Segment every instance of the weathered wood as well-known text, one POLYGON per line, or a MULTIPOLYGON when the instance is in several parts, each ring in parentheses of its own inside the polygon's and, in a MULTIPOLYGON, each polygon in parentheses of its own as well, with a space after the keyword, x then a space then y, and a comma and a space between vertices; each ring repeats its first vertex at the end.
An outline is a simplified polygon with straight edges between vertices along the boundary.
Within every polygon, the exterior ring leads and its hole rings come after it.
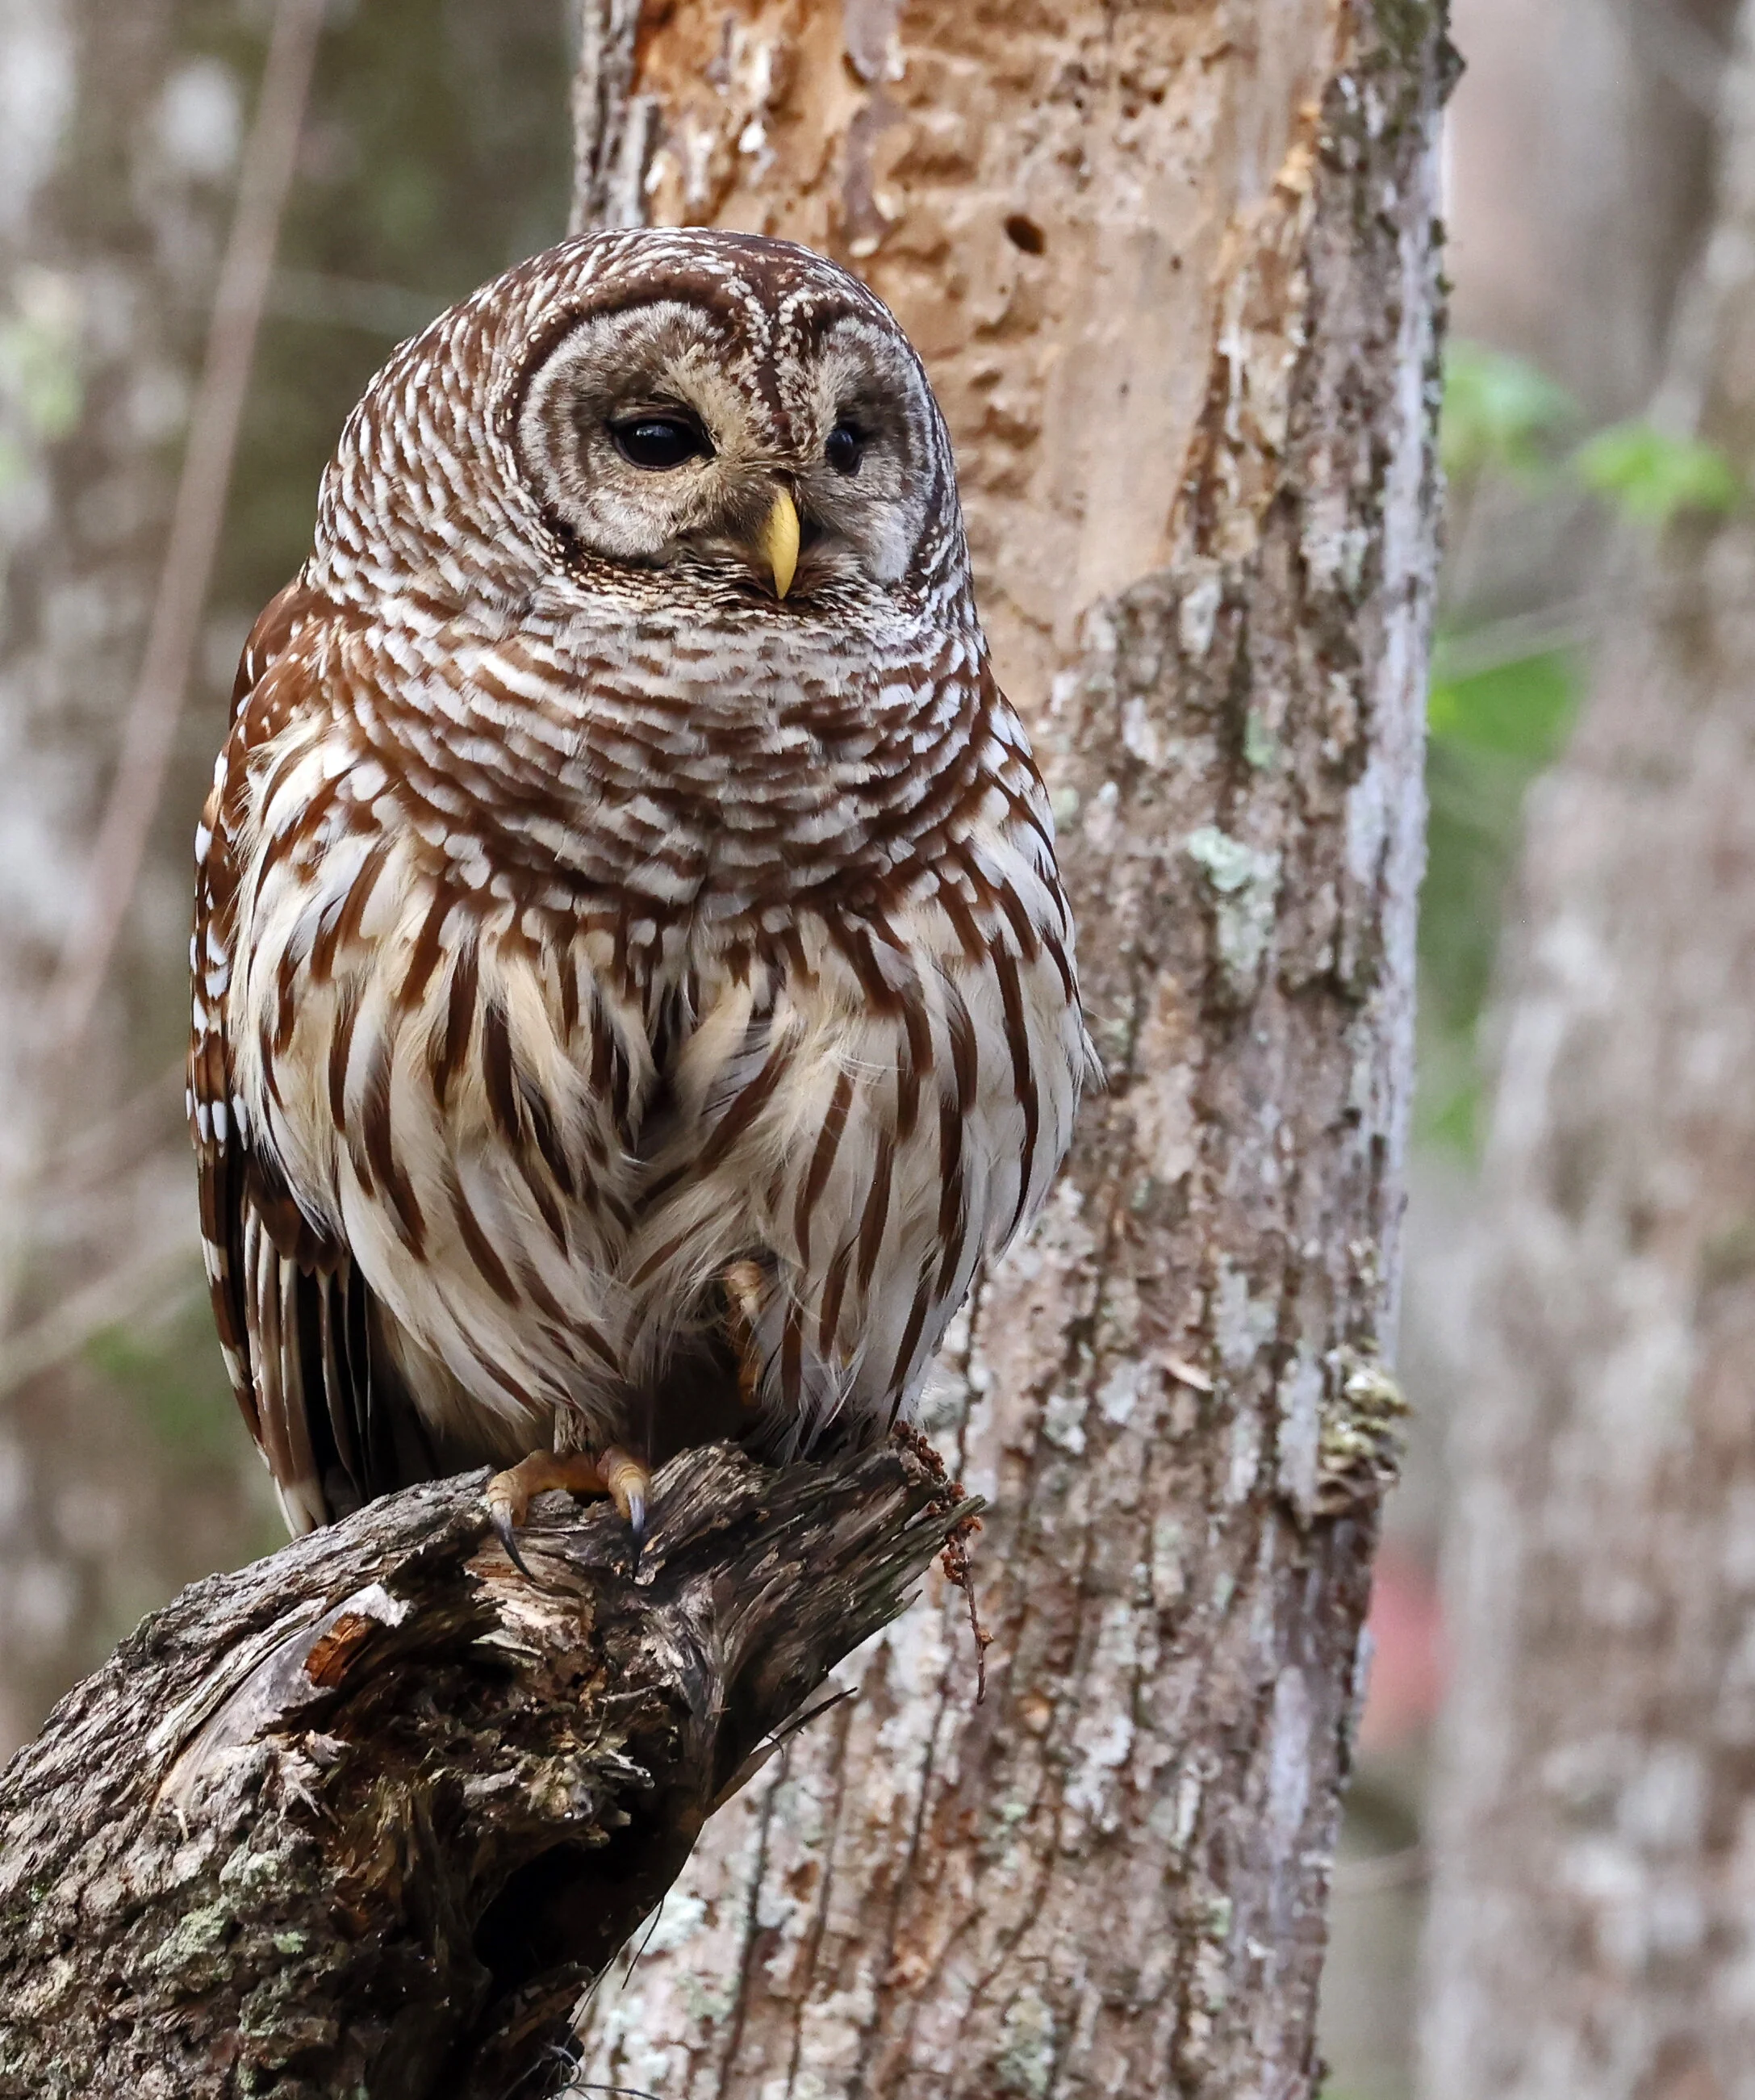
POLYGON ((960 1516, 941 1475, 899 1445, 836 1464, 767 1471, 721 1446, 683 1454, 659 1475, 652 1528, 637 1568, 626 1528, 606 1505, 545 1502, 522 1540, 535 1582, 517 1574, 485 1526, 478 1474, 399 1493, 241 1571, 200 1582, 143 1625, 0 1775, 0 2095, 182 2099, 271 2092, 280 2100, 487 2100, 553 2089, 570 2014, 581 1991, 664 1895, 712 1807, 847 1652, 892 1617, 960 1516))

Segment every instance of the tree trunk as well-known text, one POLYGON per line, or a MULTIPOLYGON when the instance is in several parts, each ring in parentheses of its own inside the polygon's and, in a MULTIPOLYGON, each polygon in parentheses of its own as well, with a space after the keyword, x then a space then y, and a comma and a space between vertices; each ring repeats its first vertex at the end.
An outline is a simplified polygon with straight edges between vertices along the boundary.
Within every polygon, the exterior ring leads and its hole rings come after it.
MULTIPOLYGON (((962 1599, 938 1595, 864 1661, 861 1687, 730 1802, 622 1996, 593 2014, 582 2076, 666 2093, 1308 2093, 1329 1859, 1361 1676, 1359 1639, 1379 1495, 1393 1474, 1400 1398, 1386 1369, 1408 1076, 1423 666, 1434 558, 1435 135, 1447 62, 1440 9, 1421 0, 1288 0, 1237 20, 1229 8, 847 6, 839 20, 791 0, 741 14, 591 0, 579 100, 585 210, 740 219, 800 233, 864 267, 925 351, 956 431, 999 668, 1032 715, 1065 832, 1088 994, 1113 1079, 1041 1227, 980 1289, 933 1417, 967 1478, 999 1501, 986 1559, 995 1668, 977 1707, 962 1599)), ((663 1886, 643 1870, 617 1895, 590 1852, 554 1861, 556 1824, 587 1843, 655 1783, 688 1811, 655 1826, 669 1842, 840 1646, 866 1635, 949 1518, 929 1481, 891 1493, 891 1516, 774 1582, 774 1552, 805 1518, 799 1475, 733 1493, 710 1454, 677 1461, 681 1532, 643 1590, 615 1565, 607 1519, 575 1519, 564 1612, 478 1554, 469 1483, 412 1492, 180 1600, 65 1704, 8 1776, 0 2071, 35 2092, 508 2093, 558 2003, 663 1886), (627 1763, 610 1754, 682 1677, 692 1686, 627 1763), (770 1652, 800 1612, 821 1632, 805 1664, 770 1652), (649 1670, 644 1627, 662 1617, 684 1661, 649 1670), (446 1773, 486 1774, 460 1815, 446 1773), (515 1873, 546 1855, 559 1887, 515 1873)))
POLYGON ((193 1586, 67 1699, 0 1780, 0 2097, 11 2100, 206 2100, 271 2091, 280 2100, 496 2100, 554 2088, 578 1992, 661 1897, 711 1808, 852 1644, 890 1617, 959 1516, 942 1479, 906 1449, 774 1476, 719 1448, 685 1455, 660 1475, 646 1549, 635 1573, 625 1524, 602 1503, 526 1532, 530 1580, 484 1534, 481 1474, 390 1497, 240 1573, 193 1586))
POLYGON ((1399 1396, 1387 1374, 1408 1088, 1424 668, 1434 563, 1437 114, 1450 63, 1439 7, 1409 0, 1041 7, 954 0, 756 0, 649 8, 586 0, 577 216, 716 223, 797 237, 849 262, 889 300, 923 352, 955 437, 983 609, 1001 678, 1027 712, 1060 818, 1087 996, 1111 1079, 1039 1226, 981 1285, 926 1421, 994 1511, 977 1564, 993 1645, 986 1703, 970 1702, 961 1599, 938 1590, 862 1657, 861 1697, 800 1741, 715 1822, 624 1986, 592 2003, 581 2079, 682 2095, 1307 2094, 1329 1860, 1362 1672, 1359 1642, 1379 1493, 1393 1471, 1399 1396))
MULTIPOLYGON (((1630 558, 1623 602, 1572 752, 1532 805, 1517 948, 1506 972, 1501 1072, 1488 1169, 1488 1265, 1475 1393, 1457 1443, 1458 1496, 1448 1575, 1456 1670, 1436 1820, 1438 1868, 1427 1951, 1426 2089, 1434 2100, 1567 2094, 1569 2100, 1705 2100, 1755 2094, 1755 1833, 1748 1814, 1755 1703, 1748 1626, 1754 1593, 1755 1434, 1748 1371, 1755 1341, 1755 1114, 1746 1077, 1755 1046, 1755 743, 1750 725, 1755 531, 1745 505, 1715 521, 1687 520, 1630 558)), ((1739 57, 1727 79, 1718 227, 1678 325, 1665 406, 1755 474, 1755 9, 1744 6, 1739 57)))

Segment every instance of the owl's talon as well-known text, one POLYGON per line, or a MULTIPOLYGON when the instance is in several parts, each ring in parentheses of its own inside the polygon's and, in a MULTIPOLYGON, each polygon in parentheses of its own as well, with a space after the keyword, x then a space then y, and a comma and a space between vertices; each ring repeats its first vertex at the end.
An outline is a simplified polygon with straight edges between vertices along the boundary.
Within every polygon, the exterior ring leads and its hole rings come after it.
POLYGON ((618 1446, 607 1446, 597 1462, 604 1488, 629 1526, 637 1550, 643 1543, 651 1485, 650 1475, 646 1466, 618 1446))
POLYGON ((495 1532, 510 1562, 527 1580, 533 1582, 536 1579, 518 1550, 512 1515, 509 1507, 496 1507, 490 1504, 489 1515, 495 1532))
POLYGON ((766 1281, 759 1263, 745 1258, 730 1264, 720 1279, 726 1304, 726 1326, 738 1359, 738 1388, 740 1404, 746 1412, 752 1411, 761 1405, 761 1363, 755 1331, 766 1281))
POLYGON ((559 1489, 576 1495, 607 1494, 632 1529, 637 1548, 643 1538, 651 1480, 647 1469, 617 1446, 609 1446, 600 1456, 581 1452, 533 1453, 514 1466, 491 1477, 483 1495, 492 1527, 513 1564, 528 1579, 536 1579, 516 1546, 516 1531, 523 1524, 532 1501, 541 1493, 559 1489))

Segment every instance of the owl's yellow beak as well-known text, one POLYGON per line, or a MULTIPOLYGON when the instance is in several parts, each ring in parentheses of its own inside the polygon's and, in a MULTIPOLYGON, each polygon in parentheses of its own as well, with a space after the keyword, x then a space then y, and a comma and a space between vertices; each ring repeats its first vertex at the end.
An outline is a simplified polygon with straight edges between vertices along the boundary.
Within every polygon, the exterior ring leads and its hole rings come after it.
POLYGON ((794 579, 800 542, 800 526, 796 508, 791 494, 783 488, 776 490, 774 502, 761 532, 761 548, 772 571, 777 598, 784 600, 794 579))

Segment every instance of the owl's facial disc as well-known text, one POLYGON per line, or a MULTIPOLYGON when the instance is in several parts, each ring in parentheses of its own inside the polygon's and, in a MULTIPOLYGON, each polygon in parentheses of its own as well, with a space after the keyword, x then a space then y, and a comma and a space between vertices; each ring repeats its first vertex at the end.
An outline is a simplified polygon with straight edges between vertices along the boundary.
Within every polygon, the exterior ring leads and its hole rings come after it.
POLYGON ((884 593, 904 578, 924 531, 931 497, 932 404, 917 363, 897 333, 856 312, 758 317, 761 329, 737 328, 719 308, 668 298, 587 315, 563 336, 530 377, 515 417, 518 452, 545 513, 577 554, 646 570, 686 570, 769 598, 806 602, 828 585, 884 593))

